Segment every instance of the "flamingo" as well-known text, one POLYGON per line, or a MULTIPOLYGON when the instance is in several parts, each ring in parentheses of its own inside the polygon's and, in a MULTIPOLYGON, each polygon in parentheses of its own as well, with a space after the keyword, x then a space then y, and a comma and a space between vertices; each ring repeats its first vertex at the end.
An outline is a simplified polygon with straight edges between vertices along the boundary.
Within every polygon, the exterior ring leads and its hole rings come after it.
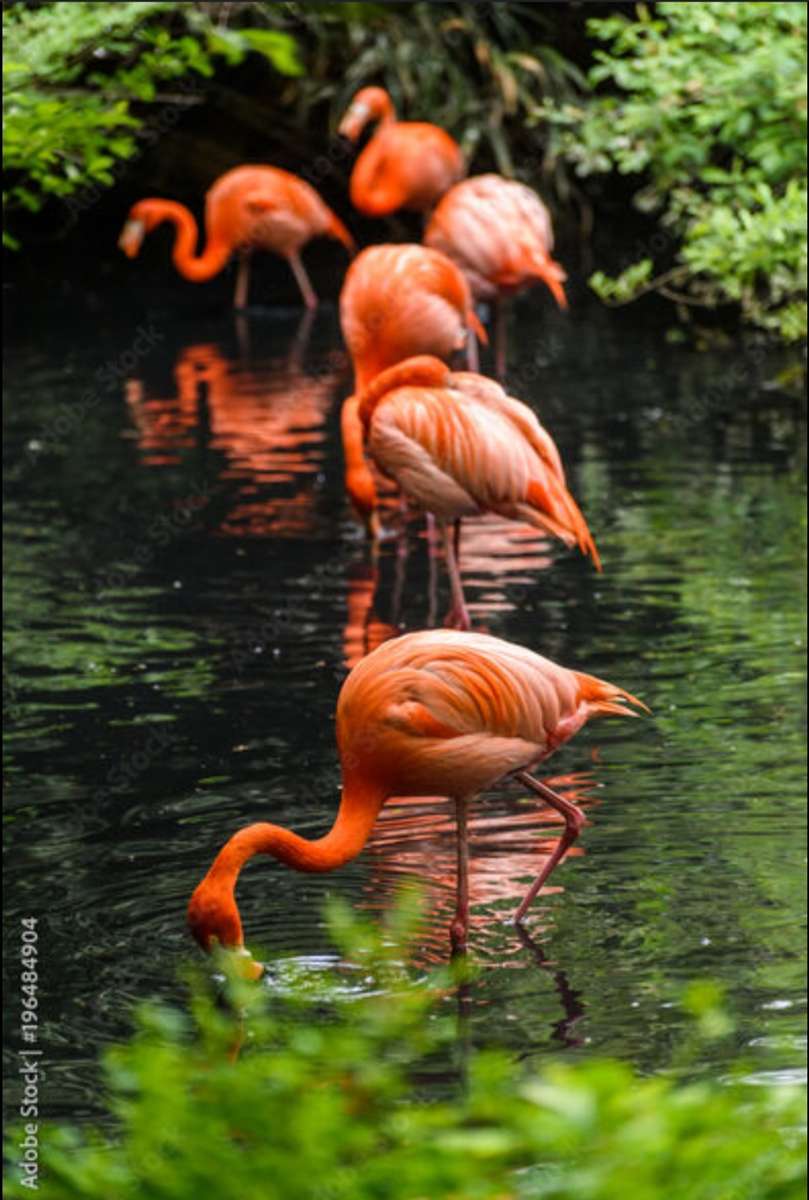
POLYGON ((429 354, 446 360, 470 341, 469 329, 475 330, 484 342, 487 337, 473 310, 470 289, 461 271, 444 254, 418 244, 372 246, 362 251, 348 269, 340 297, 341 328, 354 368, 354 394, 345 401, 340 415, 345 464, 345 486, 355 506, 366 521, 370 532, 378 532, 377 488, 365 455, 363 430, 358 415, 358 394, 382 371, 411 356, 429 354))
POLYGON ((329 872, 357 856, 365 846, 382 806, 390 797, 439 795, 454 799, 457 828, 457 899, 450 934, 453 950, 465 949, 469 922, 468 812, 471 798, 511 775, 562 815, 565 829, 514 913, 518 923, 585 824, 583 810, 528 773, 578 731, 592 717, 605 714, 638 716, 629 706, 649 710, 626 690, 590 675, 565 668, 525 648, 491 636, 444 630, 427 630, 386 641, 358 663, 343 684, 337 703, 336 733, 343 778, 342 797, 333 827, 322 837, 312 842, 285 828, 264 822, 240 828, 226 843, 188 902, 188 925, 193 936, 205 951, 218 944, 247 954, 234 890, 242 866, 257 853, 266 854, 302 872, 329 872))
POLYGON ((551 256, 554 238, 549 212, 536 193, 525 185, 494 174, 487 174, 467 179, 450 189, 435 208, 425 231, 424 243, 443 252, 459 266, 466 276, 476 300, 495 300, 497 315, 497 373, 502 376, 505 365, 503 321, 503 296, 523 290, 541 280, 547 284, 561 309, 568 308, 563 283, 566 277, 564 270, 551 256))
POLYGON ((468 630, 469 622, 457 559, 461 517, 490 511, 511 519, 526 521, 590 555, 597 570, 601 569, 600 557, 582 513, 567 488, 557 447, 529 407, 506 393, 495 381, 471 372, 453 372, 435 357, 413 357, 379 374, 359 396, 358 415, 364 428, 367 448, 383 474, 395 480, 408 500, 436 517, 443 535, 453 603, 446 623, 468 630), (455 521, 455 537, 450 534, 449 523, 455 521))
POLYGON ((137 202, 130 210, 117 245, 132 259, 138 255, 144 236, 166 220, 174 225, 176 232, 172 256, 177 272, 193 282, 207 281, 219 273, 235 251, 240 256, 233 307, 240 310, 247 306, 250 252, 257 248, 285 256, 297 281, 306 308, 316 308, 318 301, 300 257, 301 247, 315 236, 324 235, 341 241, 352 256, 356 247, 346 228, 310 185, 290 172, 270 166, 246 165, 232 169, 216 180, 206 195, 206 246, 203 254, 195 254, 198 234, 195 218, 185 206, 172 200, 149 198, 137 202))
POLYGON ((429 123, 397 121, 390 95, 381 87, 365 87, 355 95, 339 126, 338 133, 355 143, 370 120, 378 122, 376 131, 357 159, 350 180, 350 198, 355 208, 370 216, 385 216, 403 208, 428 212, 443 194, 465 175, 465 163, 459 146, 451 136, 438 126, 429 123))

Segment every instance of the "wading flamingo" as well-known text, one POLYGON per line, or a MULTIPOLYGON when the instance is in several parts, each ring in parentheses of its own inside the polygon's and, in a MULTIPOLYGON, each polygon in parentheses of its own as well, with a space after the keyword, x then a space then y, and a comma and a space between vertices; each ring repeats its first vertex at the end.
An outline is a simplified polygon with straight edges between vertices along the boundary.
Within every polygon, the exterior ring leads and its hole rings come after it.
POLYGON ((436 358, 424 356, 410 359, 379 374, 360 395, 358 409, 368 451, 384 475, 395 480, 410 503, 436 517, 443 535, 453 603, 446 623, 464 629, 470 628, 457 559, 461 517, 490 511, 539 528, 590 555, 597 569, 601 570, 600 559, 584 517, 568 489, 555 442, 528 407, 505 392, 495 381, 470 372, 452 372, 436 358), (455 522, 454 538, 448 526, 455 522))
POLYGON ((571 737, 594 715, 638 715, 625 705, 645 706, 622 688, 589 675, 563 667, 527 649, 487 635, 433 630, 408 634, 382 644, 357 664, 342 686, 337 705, 336 734, 343 775, 342 797, 334 824, 328 834, 312 842, 280 826, 260 822, 241 829, 230 838, 189 900, 188 923, 195 940, 207 951, 216 944, 244 950, 243 929, 234 893, 240 870, 257 853, 267 854, 303 872, 328 872, 359 855, 386 800, 398 796, 439 795, 454 799, 457 823, 457 906, 450 932, 454 949, 465 948, 469 919, 467 817, 470 799, 507 776, 513 776, 562 815, 566 827, 514 915, 518 923, 585 823, 583 811, 528 773, 571 737))
POLYGON ((378 532, 377 487, 364 451, 364 432, 358 416, 358 395, 379 373, 405 359, 426 354, 449 360, 454 352, 473 342, 472 329, 485 341, 486 335, 474 313, 469 285, 460 270, 444 254, 418 244, 372 246, 362 251, 349 267, 340 296, 340 324, 354 369, 354 394, 345 401, 341 413, 346 489, 372 534, 378 532))
POLYGON ((494 174, 487 174, 470 178, 454 186, 442 199, 431 216, 424 235, 425 244, 443 252, 464 271, 476 300, 494 301, 496 312, 496 336, 497 372, 501 377, 505 369, 505 340, 503 298, 542 281, 548 286, 560 308, 568 308, 562 284, 566 277, 564 270, 551 256, 554 238, 549 212, 535 192, 525 185, 494 174))
POLYGON ((247 306, 250 253, 258 248, 287 258, 307 308, 315 308, 318 301, 300 257, 301 246, 320 234, 340 240, 353 256, 355 245, 346 228, 310 185, 290 172, 275 167, 247 165, 238 167, 222 175, 206 194, 205 209, 206 245, 203 253, 196 254, 198 232, 195 218, 184 205, 165 199, 144 199, 132 206, 117 245, 132 259, 138 254, 145 235, 165 221, 174 225, 176 232, 172 256, 175 267, 183 277, 194 282, 207 281, 219 273, 234 253, 240 255, 233 306, 238 310, 247 306))
POLYGON ((378 122, 376 131, 357 159, 350 178, 350 198, 355 208, 370 216, 385 216, 403 208, 428 212, 442 195, 466 173, 461 149, 451 136, 438 126, 429 123, 397 121, 390 95, 381 87, 365 87, 355 95, 339 126, 338 133, 356 143, 368 121, 378 122))

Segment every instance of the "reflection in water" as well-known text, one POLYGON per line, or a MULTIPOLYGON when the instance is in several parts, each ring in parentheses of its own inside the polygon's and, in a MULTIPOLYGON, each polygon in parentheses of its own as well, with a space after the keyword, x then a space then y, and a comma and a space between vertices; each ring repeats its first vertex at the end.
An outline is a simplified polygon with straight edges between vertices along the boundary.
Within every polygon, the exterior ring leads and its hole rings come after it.
MULTIPOLYGON (((427 623, 430 560, 422 521, 408 522, 408 540, 384 542, 375 561, 350 518, 341 483, 337 406, 347 392, 334 312, 318 312, 308 349, 290 359, 285 313, 251 319, 234 354, 220 319, 165 317, 165 339, 130 371, 128 407, 112 389, 85 399, 105 365, 129 361, 132 312, 121 308, 88 340, 86 315, 68 311, 53 325, 31 311, 32 338, 9 349, 4 449, 8 459, 6 728, 8 921, 40 913, 48 960, 40 992, 49 1060, 47 1116, 98 1114, 97 1047, 130 1033, 129 1007, 150 994, 184 1002, 175 971, 194 954, 183 928, 186 899, 226 833, 253 820, 270 819, 314 838, 332 823, 340 784, 332 714, 346 668, 386 636, 427 623), (186 521, 172 516, 188 495, 211 500, 186 521)), ((491 519, 464 522, 462 560, 475 626, 624 684, 653 704, 655 718, 626 731, 606 723, 559 754, 558 771, 593 770, 605 802, 584 840, 588 856, 561 869, 565 893, 531 911, 533 948, 506 922, 524 878, 534 877, 551 825, 516 789, 482 798, 474 809, 472 959, 484 965, 467 991, 469 1041, 501 1044, 521 1055, 538 1056, 561 1040, 632 1061, 648 1072, 666 1069, 683 1030, 678 997, 687 981, 710 976, 725 985, 740 1033, 708 1048, 704 1068, 722 1078, 744 1044, 750 1078, 795 1079, 804 1059, 805 949, 799 918, 805 902, 805 623, 796 560, 803 541, 805 413, 774 386, 780 355, 740 356, 661 346, 660 332, 591 306, 573 323, 551 322, 538 369, 533 309, 517 307, 513 390, 538 408, 554 435, 606 561, 603 577, 555 549, 550 573, 542 536, 514 525, 500 538, 491 519), (575 992, 586 983, 586 1015, 575 992)), ((336 965, 350 995, 367 988, 364 973, 335 954, 320 916, 329 894, 380 910, 405 874, 434 883, 425 954, 445 961, 454 888, 455 832, 450 806, 421 800, 388 808, 369 851, 329 876, 307 876, 262 862, 239 892, 245 920, 271 962, 275 987, 296 970, 310 980, 336 965)), ((18 978, 8 978, 8 1017, 18 1016, 18 978)))
MULTIPOLYGON (((414 533, 418 539, 419 552, 427 557, 428 575, 424 598, 420 587, 414 606, 421 627, 434 628, 439 624, 439 573, 436 566, 444 551, 440 540, 431 533, 431 527, 420 514, 411 514, 409 522, 402 522, 394 542, 383 547, 381 559, 377 548, 367 550, 368 558, 352 565, 347 575, 347 616, 344 631, 344 662, 350 668, 383 641, 405 630, 401 620, 408 595, 407 577, 414 533), (393 562, 386 572, 384 554, 389 549, 393 562), (383 604, 390 616, 386 622, 377 611, 383 604)), ((552 566, 548 539, 533 527, 489 514, 463 521, 461 539, 462 550, 461 573, 468 587, 468 607, 476 629, 483 633, 490 627, 483 622, 517 609, 521 589, 534 585, 537 574, 552 566)))
MULTIPOLYGON (((516 956, 526 965, 517 934, 502 942, 502 923, 512 916, 523 894, 525 882, 534 880, 557 841, 540 835, 549 826, 564 824, 556 810, 537 802, 536 797, 518 798, 512 791, 476 800, 469 821, 470 869, 470 934, 475 955, 494 965, 513 965, 516 956), (496 925, 496 936, 489 936, 496 925)), ((447 932, 455 910, 456 880, 456 821, 451 803, 441 798, 403 797, 386 802, 369 841, 370 874, 364 904, 371 909, 386 908, 402 880, 416 880, 427 893, 427 910, 417 965, 442 962, 447 958, 447 932)), ((589 773, 577 772, 548 779, 547 784, 583 808, 593 807, 596 782, 589 773)), ((556 894, 564 889, 556 883, 543 889, 542 895, 556 894)), ((568 859, 586 852, 577 844, 567 854, 568 859)), ((542 932, 533 922, 534 934, 542 932)))
POLYGON ((313 485, 324 464, 325 424, 344 362, 340 354, 327 355, 321 367, 307 371, 302 365, 315 314, 306 313, 286 358, 249 363, 248 326, 243 318, 237 324, 242 353, 239 361, 225 357, 214 343, 184 346, 174 365, 175 394, 168 397, 153 396, 142 378, 127 380, 126 399, 136 429, 143 463, 154 468, 181 463, 183 453, 204 441, 208 449, 221 452, 227 461, 218 478, 237 483, 236 502, 216 532, 241 537, 290 537, 310 534, 315 526, 315 490, 313 485))

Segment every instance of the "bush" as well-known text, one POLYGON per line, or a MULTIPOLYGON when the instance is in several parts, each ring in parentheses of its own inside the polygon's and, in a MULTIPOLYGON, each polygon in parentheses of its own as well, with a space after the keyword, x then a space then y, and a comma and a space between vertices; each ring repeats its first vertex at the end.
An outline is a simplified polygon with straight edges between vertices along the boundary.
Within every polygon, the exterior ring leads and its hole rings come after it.
MULTIPOLYGON (((300 72, 295 42, 289 35, 258 29, 227 30, 214 24, 205 5, 158 2, 109 3, 57 2, 30 8, 20 4, 3 8, 4 166, 11 180, 3 198, 7 210, 39 210, 50 196, 64 198, 92 186, 111 186, 116 162, 130 158, 138 151, 138 132, 144 128, 144 115, 132 112, 132 104, 181 107, 200 100, 200 80, 213 74, 216 55, 235 63, 252 49, 263 54, 278 71, 289 76, 300 72), (176 89, 167 95, 158 89, 168 81, 176 89)), ((18 241, 5 230, 4 244, 16 249, 18 241)))
POLYGON ((598 272, 590 282, 605 301, 622 303, 652 289, 684 306, 739 303, 745 321, 793 341, 806 335, 806 6, 802 3, 729 3, 658 3, 653 18, 643 3, 634 22, 620 15, 588 22, 588 30, 608 48, 596 51, 589 79, 594 88, 608 84, 612 94, 599 95, 583 106, 545 106, 545 117, 564 132, 562 152, 582 175, 613 171, 644 177, 634 201, 641 211, 658 214, 665 236, 657 236, 669 266, 661 276, 654 254, 645 255, 614 279, 598 272))
MULTIPOLYGON (((268 1200, 380 1200, 529 1197, 550 1200, 798 1200, 805 1176, 800 1099, 795 1090, 640 1077, 620 1062, 551 1063, 536 1074, 522 1069, 501 1052, 471 1052, 457 1085, 427 1092, 423 1081, 430 1068, 446 1080, 458 1037, 455 1020, 438 1012, 460 980, 434 979, 430 986, 414 983, 401 965, 404 918, 383 940, 338 908, 331 915, 333 934, 364 983, 362 993, 339 977, 317 987, 276 973, 274 989, 229 980, 230 1017, 199 981, 193 990, 192 1018, 167 1006, 142 1007, 133 1040, 106 1053, 104 1074, 118 1134, 98 1128, 42 1127, 38 1194, 45 1200, 242 1200, 250 1196, 268 1200)), ((692 994, 705 1036, 728 1032, 711 988, 692 994)), ((11 1169, 5 1195, 15 1200, 29 1193, 11 1169)), ((20 1133, 11 1131, 6 1148, 9 1162, 19 1158, 20 1133)))

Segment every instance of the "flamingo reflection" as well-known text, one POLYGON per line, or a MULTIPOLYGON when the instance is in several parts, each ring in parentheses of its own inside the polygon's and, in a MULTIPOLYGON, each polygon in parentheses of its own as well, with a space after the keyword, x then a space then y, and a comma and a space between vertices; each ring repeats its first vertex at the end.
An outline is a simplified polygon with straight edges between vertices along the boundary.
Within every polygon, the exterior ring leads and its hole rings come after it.
MULTIPOLYGON (((552 565, 547 539, 534 528, 490 515, 469 519, 463 528, 464 579, 478 594, 468 605, 479 630, 485 629, 484 623, 515 609, 518 603, 509 589, 533 587, 535 574, 552 565)), ((373 552, 370 561, 357 562, 349 569, 347 577, 347 611, 343 634, 344 663, 349 669, 384 640, 401 633, 400 623, 407 590, 407 568, 411 546, 408 533, 419 519, 415 517, 400 530, 395 543, 395 559, 389 597, 382 598, 379 552, 373 552), (388 613, 388 621, 380 616, 380 608, 388 613)), ((438 582, 436 560, 442 549, 426 532, 418 535, 426 543, 429 569, 426 621, 427 627, 436 627, 439 608, 437 593, 438 582)))
MULTIPOLYGON (((470 931, 476 938, 476 957, 501 966, 526 966, 523 946, 510 926, 503 926, 526 877, 535 877, 557 841, 542 835, 549 827, 564 824, 561 815, 546 805, 504 794, 487 802, 469 821, 470 853, 470 931)), ((456 889, 455 818, 450 806, 442 798, 404 797, 389 801, 380 814, 368 846, 372 870, 367 885, 367 908, 388 907, 400 882, 416 879, 426 894, 425 925, 419 936, 419 965, 425 966, 446 961, 446 929, 454 910, 456 889)), ((547 779, 547 785, 584 809, 594 806, 595 780, 589 772, 575 772, 547 779)), ((563 890, 559 884, 542 889, 547 896, 563 890)), ((580 846, 571 847, 570 855, 585 853, 580 846)), ((543 926, 533 926, 534 937, 545 931, 543 926)))
POLYGON ((214 343, 201 343, 182 348, 174 367, 175 394, 165 397, 153 396, 142 379, 132 379, 127 382, 126 397, 144 464, 153 468, 181 463, 185 453, 201 442, 210 450, 220 450, 226 459, 218 478, 234 483, 237 499, 219 529, 219 534, 254 537, 307 535, 316 527, 316 479, 325 462, 326 420, 342 369, 342 355, 331 356, 311 373, 301 366, 314 314, 305 315, 287 358, 248 364, 245 355, 239 360, 227 357, 214 343))

